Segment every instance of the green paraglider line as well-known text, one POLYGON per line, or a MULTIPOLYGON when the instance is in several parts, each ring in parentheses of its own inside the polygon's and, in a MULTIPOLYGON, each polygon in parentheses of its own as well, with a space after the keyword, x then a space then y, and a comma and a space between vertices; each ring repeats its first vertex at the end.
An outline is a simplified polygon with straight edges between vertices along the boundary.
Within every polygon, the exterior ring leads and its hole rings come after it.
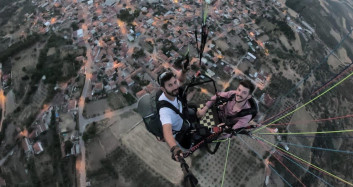
POLYGON ((279 147, 264 139, 258 136, 254 135, 253 135, 255 138, 260 140, 278 149, 279 150, 280 150, 304 162, 310 166, 321 171, 322 172, 330 176, 335 178, 340 181, 345 183, 351 186, 353 186, 353 184, 352 183, 345 180, 325 170, 305 160, 279 147))
POLYGON ((282 143, 286 145, 289 145, 297 147, 305 148, 309 149, 313 149, 325 151, 337 152, 342 153, 353 154, 353 152, 352 151, 342 150, 332 149, 317 147, 303 145, 299 144, 295 144, 283 141, 276 141, 276 143, 282 143))
POLYGON ((203 17, 203 25, 206 24, 206 20, 208 12, 208 7, 207 2, 206 4, 203 17))
POLYGON ((258 133, 256 134, 267 135, 287 135, 302 134, 323 134, 338 133, 353 132, 353 129, 348 129, 350 130, 343 130, 333 131, 329 131, 313 132, 297 132, 281 133, 258 133))
MULTIPOLYGON (((302 163, 307 165, 312 168, 313 168, 322 173, 321 171, 317 169, 302 161, 296 158, 295 158, 287 153, 282 152, 282 151, 277 149, 277 150, 276 154, 277 153, 281 156, 285 157, 285 158, 293 163, 299 167, 303 169, 307 172, 311 174, 320 180, 327 185, 331 187, 334 187, 326 181, 320 177, 311 172, 309 171, 311 170, 307 169, 300 164, 296 162, 297 161, 302 163), (287 154, 288 156, 288 157, 286 156, 287 154), (296 161, 294 161, 295 159, 296 161), (292 158, 289 158, 290 157, 292 158)), ((269 146, 271 150, 272 147, 271 146, 266 144, 262 141, 259 140, 259 139, 255 139, 265 148, 263 149, 267 150, 265 147, 265 146, 269 146)))
POLYGON ((228 138, 228 145, 227 149, 226 158, 224 166, 223 174, 222 179, 221 187, 223 187, 224 183, 225 176, 227 165, 228 158, 230 147, 230 140, 232 139, 228 138))
POLYGON ((273 124, 278 121, 290 115, 304 107, 309 104, 316 100, 330 91, 342 83, 353 75, 353 72, 352 72, 343 79, 325 91, 311 100, 301 106, 297 108, 291 112, 288 113, 280 118, 279 118, 268 124, 259 128, 259 129, 254 130, 254 132, 252 133, 254 133, 265 128, 270 125, 273 124))

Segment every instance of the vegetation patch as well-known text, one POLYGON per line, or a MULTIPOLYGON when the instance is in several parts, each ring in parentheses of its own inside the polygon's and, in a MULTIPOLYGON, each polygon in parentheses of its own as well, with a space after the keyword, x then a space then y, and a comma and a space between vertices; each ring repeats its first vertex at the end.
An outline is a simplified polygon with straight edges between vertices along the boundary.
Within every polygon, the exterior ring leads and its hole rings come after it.
POLYGON ((136 101, 136 99, 129 93, 125 94, 123 94, 124 97, 128 103, 128 105, 131 105, 135 103, 136 101))
POLYGON ((97 127, 96 122, 92 122, 94 123, 87 125, 89 126, 85 128, 88 128, 84 133, 82 137, 85 142, 90 139, 92 139, 96 136, 97 132, 97 127))
MULTIPOLYGON (((295 85, 293 84, 292 80, 290 80, 286 78, 281 75, 274 75, 271 80, 271 82, 269 86, 267 87, 265 92, 270 94, 271 95, 276 96, 280 96, 280 95, 288 93, 295 85)), ((297 90, 294 91, 295 95, 297 95, 299 94, 297 90)))
POLYGON ((72 44, 72 40, 66 40, 63 38, 54 34, 52 34, 49 38, 46 45, 40 52, 37 65, 36 66, 36 70, 32 72, 31 78, 31 82, 32 88, 44 75, 45 77, 44 83, 49 84, 49 92, 47 100, 50 100, 55 94, 54 90, 55 83, 65 81, 77 75, 77 72, 83 63, 75 60, 76 55, 69 54, 66 56, 62 57, 59 48, 64 45, 68 45, 72 44), (56 52, 51 56, 47 56, 49 48, 55 48, 56 52))
POLYGON ((131 12, 131 10, 129 7, 128 9, 124 9, 120 10, 119 14, 117 15, 117 19, 118 18, 125 22, 130 23, 134 21, 134 19, 138 17, 140 13, 140 10, 136 9, 133 13, 129 13, 131 12))
POLYGON ((132 57, 136 59, 143 57, 145 57, 145 54, 143 49, 141 48, 134 48, 134 53, 133 51, 132 57))
POLYGON ((31 35, 30 35, 25 39, 17 42, 12 45, 4 51, 0 53, 0 62, 4 62, 5 61, 10 57, 11 57, 19 52, 32 46, 39 40, 40 37, 41 36, 35 33, 31 35))
POLYGON ((109 93, 107 99, 108 103, 111 108, 111 109, 116 110, 122 108, 123 108, 128 105, 127 101, 126 101, 121 92, 117 92, 119 93, 109 93))
POLYGON ((126 147, 119 147, 108 155, 106 159, 101 159, 102 168, 98 170, 94 171, 88 171, 87 174, 88 178, 93 179, 92 182, 93 185, 99 185, 99 183, 110 178, 113 179, 119 179, 121 176, 128 182, 132 184, 130 186, 173 186, 170 182, 165 179, 154 172, 138 157, 134 154, 128 151, 126 147))
POLYGON ((166 39, 165 38, 162 42, 163 44, 162 49, 161 49, 163 53, 164 54, 168 57, 172 56, 170 55, 170 51, 174 50, 177 51, 178 51, 178 48, 170 41, 166 39))

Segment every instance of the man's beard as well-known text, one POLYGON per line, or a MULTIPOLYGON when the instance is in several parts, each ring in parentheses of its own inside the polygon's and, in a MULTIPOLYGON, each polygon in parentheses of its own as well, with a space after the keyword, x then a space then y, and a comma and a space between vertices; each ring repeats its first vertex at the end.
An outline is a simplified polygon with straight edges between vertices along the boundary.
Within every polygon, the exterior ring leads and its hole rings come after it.
POLYGON ((166 89, 166 93, 171 96, 175 97, 178 96, 179 92, 179 91, 180 90, 176 89, 174 90, 170 92, 169 93, 166 89))
POLYGON ((241 97, 239 100, 236 98, 240 96, 236 96, 235 99, 236 102, 239 103, 244 102, 242 101, 248 100, 246 98, 244 99, 241 97))

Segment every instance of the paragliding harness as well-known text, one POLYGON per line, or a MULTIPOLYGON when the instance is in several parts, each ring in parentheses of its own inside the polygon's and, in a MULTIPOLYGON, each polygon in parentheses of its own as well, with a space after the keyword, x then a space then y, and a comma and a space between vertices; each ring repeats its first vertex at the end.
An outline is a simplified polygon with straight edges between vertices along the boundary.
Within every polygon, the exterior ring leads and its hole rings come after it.
MULTIPOLYGON (((225 123, 227 123, 227 120, 231 120, 232 119, 241 117, 249 115, 253 115, 252 116, 251 120, 253 120, 257 114, 258 110, 258 107, 254 99, 253 98, 249 98, 251 99, 248 99, 249 105, 250 103, 250 108, 246 109, 243 109, 236 114, 231 116, 227 116, 226 119, 225 123)), ((230 98, 226 101, 229 101, 235 98, 235 94, 232 94, 230 98)))
MULTIPOLYGON (((249 125, 249 126, 236 129, 231 129, 234 124, 230 122, 232 119, 241 117, 249 115, 253 115, 252 116, 250 121, 254 119, 257 114, 258 110, 258 108, 257 104, 253 98, 249 98, 248 101, 251 107, 247 109, 243 109, 236 114, 231 116, 228 116, 224 119, 220 119, 220 122, 226 123, 225 124, 224 128, 220 129, 217 129, 217 127, 214 127, 211 131, 219 135, 216 138, 224 132, 225 133, 230 134, 230 137, 235 136, 238 134, 241 134, 251 136, 251 132, 250 130, 257 127, 258 126, 253 125, 249 125)), ((223 105, 224 101, 228 102, 235 98, 235 93, 228 98, 226 98, 220 97, 218 104, 216 101, 216 107, 218 112, 220 111, 218 106, 223 105)), ((217 142, 215 147, 212 151, 207 143, 209 142, 205 142, 207 151, 211 154, 215 154, 220 146, 221 142, 217 142)), ((211 142, 213 141, 212 139, 211 142)))
POLYGON ((204 146, 206 146, 206 150, 211 154, 215 154, 217 151, 221 143, 222 142, 217 142, 216 146, 215 146, 214 150, 211 150, 208 145, 219 138, 219 136, 223 133, 231 134, 230 139, 232 136, 236 136, 238 134, 242 134, 251 136, 251 129, 257 128, 257 126, 255 125, 248 125, 250 126, 239 128, 240 129, 235 129, 224 127, 213 127, 212 130, 212 134, 207 137, 201 141, 197 144, 192 147, 186 152, 183 153, 183 157, 186 158, 200 148, 204 146))
POLYGON ((173 130, 173 135, 175 135, 175 138, 180 145, 185 148, 190 148, 192 142, 192 138, 193 134, 190 130, 195 128, 195 123, 197 123, 196 118, 196 108, 194 114, 189 113, 190 108, 186 106, 184 99, 180 97, 176 97, 182 104, 183 108, 182 113, 173 105, 169 102, 164 100, 159 101, 159 97, 163 94, 162 90, 158 90, 154 96, 148 94, 144 96, 139 100, 138 105, 139 112, 142 117, 145 124, 147 130, 155 136, 158 141, 164 141, 163 130, 162 124, 160 120, 159 111, 160 109, 165 107, 170 109, 173 111, 183 119, 183 124, 182 128, 178 131, 173 130))
MULTIPOLYGON (((198 149, 203 146, 205 146, 207 150, 210 154, 215 154, 218 149, 220 145, 220 142, 218 142, 213 151, 209 148, 208 144, 217 139, 223 133, 231 134, 231 136, 239 134, 250 135, 250 130, 258 126, 253 125, 249 125, 249 126, 237 129, 232 129, 233 123, 230 123, 232 119, 241 117, 249 115, 252 115, 251 121, 257 115, 258 109, 257 104, 253 98, 249 99, 250 108, 239 111, 236 115, 230 116, 225 117, 225 119, 219 119, 219 123, 225 123, 224 127, 218 127, 216 126, 211 128, 200 126, 196 129, 197 133, 203 138, 201 140, 194 142, 194 146, 190 148, 187 152, 184 153, 184 158, 190 155, 198 149)), ((186 95, 189 88, 208 83, 212 82, 216 95, 216 100, 214 105, 212 109, 215 110, 218 115, 221 110, 219 106, 220 106, 234 99, 236 94, 232 94, 229 98, 219 96, 216 86, 215 81, 207 75, 198 72, 192 79, 191 81, 184 90, 183 95, 186 95)))

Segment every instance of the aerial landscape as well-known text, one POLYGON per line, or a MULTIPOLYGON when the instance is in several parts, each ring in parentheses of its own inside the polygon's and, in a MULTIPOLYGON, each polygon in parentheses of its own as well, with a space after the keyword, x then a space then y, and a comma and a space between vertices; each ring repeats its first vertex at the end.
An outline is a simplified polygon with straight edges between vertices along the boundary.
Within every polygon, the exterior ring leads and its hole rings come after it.
POLYGON ((256 127, 247 134, 239 134, 220 144, 219 150, 213 155, 201 148, 185 159, 191 172, 198 180, 198 186, 206 187, 221 186, 353 186, 353 104, 353 77, 353 1, 347 0, 133 0, 0 0, 0 186, 119 186, 183 186, 184 174, 179 163, 171 159, 169 147, 147 131, 143 120, 138 111, 139 100, 146 95, 155 93, 160 87, 156 77, 168 70, 183 72, 182 58, 190 61, 186 75, 186 85, 198 78, 198 72, 214 81, 215 90, 211 83, 197 85, 187 93, 188 101, 198 105, 203 104, 219 91, 235 90, 241 80, 249 80, 256 86, 253 97, 258 107, 257 115, 248 123, 256 127), (204 50, 199 49, 204 43, 204 50))

